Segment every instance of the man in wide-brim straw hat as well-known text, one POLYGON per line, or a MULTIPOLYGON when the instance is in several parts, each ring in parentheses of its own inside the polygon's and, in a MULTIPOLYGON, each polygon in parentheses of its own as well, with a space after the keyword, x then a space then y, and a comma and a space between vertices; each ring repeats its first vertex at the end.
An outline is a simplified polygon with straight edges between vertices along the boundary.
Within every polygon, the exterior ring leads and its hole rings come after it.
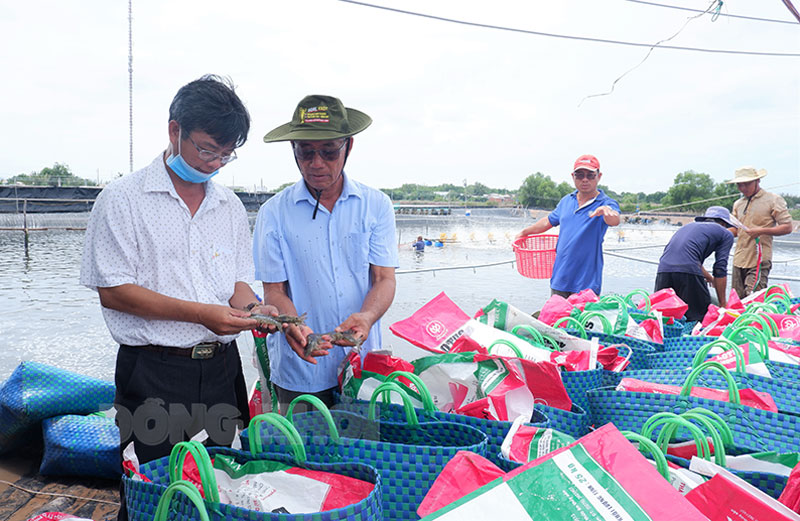
POLYGON ((288 141, 303 179, 270 198, 260 209, 254 232, 254 252, 256 279, 263 282, 265 301, 287 314, 308 313, 305 326, 286 325, 283 335, 272 335, 268 340, 271 375, 282 410, 298 394, 315 394, 329 406, 333 404, 333 391, 337 385, 337 368, 350 348, 325 342, 317 351, 305 353, 309 334, 350 331, 363 342, 362 353, 381 346, 380 319, 392 302, 395 291, 395 269, 398 264, 393 205, 387 195, 350 178, 343 170, 353 148, 354 136, 368 127, 373 120, 363 112, 345 107, 338 98, 322 95, 311 95, 301 99, 289 121, 266 134, 265 143, 288 141))
POLYGON ((734 203, 732 213, 744 226, 738 233, 733 263, 732 287, 741 298, 766 287, 771 266, 773 237, 792 233, 792 220, 787 208, 786 201, 779 195, 768 192, 760 188, 760 179, 767 175, 767 170, 747 166, 737 169, 732 180, 726 182, 730 184, 735 183, 743 196, 734 203), (759 264, 759 244, 761 249, 761 260, 759 264))

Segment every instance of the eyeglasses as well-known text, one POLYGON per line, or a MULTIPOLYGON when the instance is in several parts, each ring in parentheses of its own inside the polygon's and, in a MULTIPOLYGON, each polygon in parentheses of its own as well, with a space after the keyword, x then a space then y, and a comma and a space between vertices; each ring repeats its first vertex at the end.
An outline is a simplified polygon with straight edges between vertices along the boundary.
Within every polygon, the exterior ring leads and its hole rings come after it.
POLYGON ((346 138, 345 141, 338 148, 327 148, 315 149, 308 146, 304 146, 294 143, 293 146, 293 150, 296 158, 301 161, 309 161, 313 160, 316 153, 325 161, 336 161, 340 156, 341 152, 348 142, 346 138))
POLYGON ((585 178, 589 180, 593 180, 597 177, 597 173, 595 172, 575 172, 572 174, 574 178, 578 180, 582 180, 585 178))
POLYGON ((198 157, 202 160, 209 163, 218 159, 221 165, 225 165, 237 159, 237 156, 235 150, 230 154, 226 155, 222 155, 209 150, 200 148, 192 139, 188 134, 187 137, 194 146, 198 152, 198 157))

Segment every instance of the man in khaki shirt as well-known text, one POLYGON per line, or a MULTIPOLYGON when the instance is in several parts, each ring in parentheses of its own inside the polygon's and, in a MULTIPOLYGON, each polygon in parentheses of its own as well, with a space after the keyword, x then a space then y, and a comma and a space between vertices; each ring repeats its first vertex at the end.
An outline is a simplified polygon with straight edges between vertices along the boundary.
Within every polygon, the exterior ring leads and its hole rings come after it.
POLYGON ((735 171, 735 177, 726 183, 736 183, 742 197, 734 202, 732 215, 741 221, 744 227, 738 234, 733 262, 732 286, 740 298, 767 287, 769 274, 771 267, 773 237, 792 233, 792 220, 783 197, 760 189, 760 179, 768 174, 764 169, 757 170, 752 167, 743 167, 735 171), (758 269, 758 252, 757 239, 762 249, 760 269, 758 269))

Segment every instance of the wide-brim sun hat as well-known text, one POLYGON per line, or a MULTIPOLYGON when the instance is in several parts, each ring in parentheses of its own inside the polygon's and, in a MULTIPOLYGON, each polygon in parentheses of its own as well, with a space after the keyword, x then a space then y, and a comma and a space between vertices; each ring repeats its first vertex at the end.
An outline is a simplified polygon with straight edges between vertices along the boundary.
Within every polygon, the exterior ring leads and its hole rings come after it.
POLYGON ((303 98, 298 104, 292 116, 292 120, 268 132, 264 137, 264 142, 311 140, 316 141, 338 139, 352 136, 364 130, 372 123, 372 119, 367 114, 352 108, 346 108, 339 99, 331 96, 321 95, 310 95, 303 98))
POLYGON ((762 178, 767 175, 767 171, 763 169, 756 170, 754 167, 749 166, 736 169, 734 179, 726 181, 727 184, 750 182, 762 178))
POLYGON ((726 208, 719 206, 712 206, 708 208, 703 216, 697 216, 694 220, 698 222, 709 221, 716 219, 721 219, 731 226, 738 228, 742 228, 742 224, 736 217, 732 216, 726 208))

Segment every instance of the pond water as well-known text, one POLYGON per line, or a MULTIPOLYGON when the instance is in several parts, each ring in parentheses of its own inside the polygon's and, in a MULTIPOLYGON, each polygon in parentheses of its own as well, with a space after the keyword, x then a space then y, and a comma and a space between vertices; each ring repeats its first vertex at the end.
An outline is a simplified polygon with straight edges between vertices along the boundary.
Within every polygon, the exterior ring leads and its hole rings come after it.
MULTIPOLYGON (((4 381, 22 360, 33 360, 112 381, 117 346, 109 335, 102 317, 96 293, 78 284, 84 231, 79 230, 53 229, 31 233, 27 251, 20 231, 0 231, 0 381, 4 381)), ((391 323, 406 318, 439 293, 444 292, 470 316, 496 298, 529 312, 539 309, 549 296, 549 281, 528 279, 520 275, 510 262, 495 266, 415 272, 409 270, 478 265, 515 259, 511 244, 514 235, 533 220, 529 215, 516 215, 506 210, 472 210, 468 217, 462 209, 447 217, 397 216, 400 264, 395 301, 382 320, 383 347, 391 346, 398 355, 410 360, 427 354, 391 334, 388 328, 391 323), (428 246, 423 254, 416 254, 409 245, 419 235, 433 239, 443 235, 446 240, 442 247, 428 246)), ((620 241, 616 229, 610 229, 606 239, 605 248, 641 260, 657 261, 665 244, 676 228, 665 224, 623 225, 624 241, 620 241)), ((625 293, 640 288, 651 290, 655 276, 656 265, 606 255, 603 288, 604 293, 625 293)), ((37 226, 85 227, 86 215, 33 215, 37 226)), ((256 370, 251 363, 252 339, 249 334, 242 334, 239 341, 248 384, 256 378, 256 370)), ((776 247, 775 262, 800 258, 800 239, 794 234, 786 239, 799 244, 776 247)), ((800 262, 776 262, 772 273, 798 277, 800 262)), ((792 282, 790 286, 795 295, 800 295, 800 283, 792 282)), ((253 287, 260 294, 260 283, 253 287)))

